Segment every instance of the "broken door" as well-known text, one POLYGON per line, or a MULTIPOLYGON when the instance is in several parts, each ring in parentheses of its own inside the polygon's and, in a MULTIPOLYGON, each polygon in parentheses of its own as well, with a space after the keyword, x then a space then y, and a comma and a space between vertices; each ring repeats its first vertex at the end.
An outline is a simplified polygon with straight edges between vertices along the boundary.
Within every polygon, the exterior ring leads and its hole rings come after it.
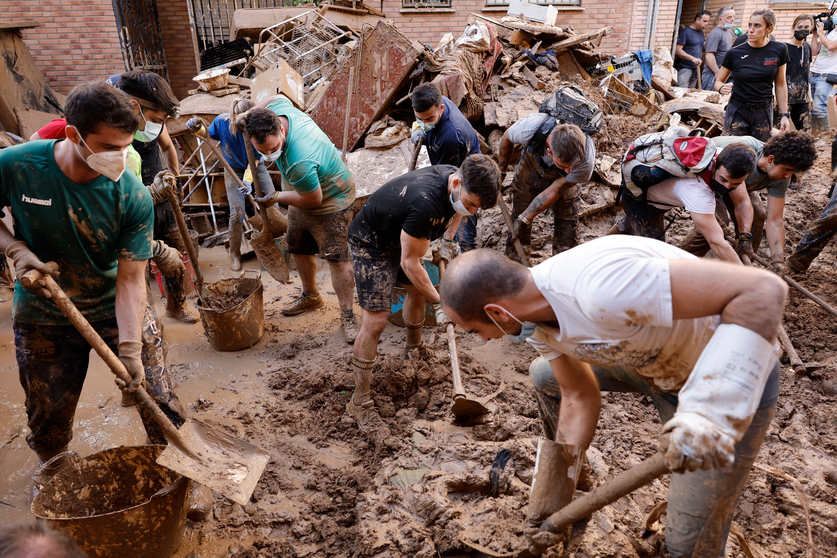
POLYGON ((157 7, 156 0, 112 0, 124 60, 129 70, 138 69, 155 72, 168 79, 168 74, 157 7))

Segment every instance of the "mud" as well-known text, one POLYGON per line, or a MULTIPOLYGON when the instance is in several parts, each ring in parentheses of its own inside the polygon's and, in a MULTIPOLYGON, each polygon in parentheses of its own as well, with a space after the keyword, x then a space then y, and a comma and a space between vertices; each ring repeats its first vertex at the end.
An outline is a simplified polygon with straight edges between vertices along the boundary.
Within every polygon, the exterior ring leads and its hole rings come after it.
POLYGON ((204 297, 202 300, 204 307, 220 312, 231 310, 239 305, 257 290, 260 284, 260 280, 249 278, 244 278, 240 279, 227 279, 205 285, 204 297))

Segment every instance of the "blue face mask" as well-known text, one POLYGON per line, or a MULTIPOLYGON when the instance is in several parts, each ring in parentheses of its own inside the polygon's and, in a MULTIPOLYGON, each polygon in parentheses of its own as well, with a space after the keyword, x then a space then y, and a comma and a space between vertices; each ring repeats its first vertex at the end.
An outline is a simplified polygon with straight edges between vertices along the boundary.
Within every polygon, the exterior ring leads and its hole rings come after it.
POLYGON ((423 132, 428 132, 434 129, 436 124, 430 123, 425 124, 423 121, 419 120, 418 119, 418 123, 423 132))
POLYGON ((533 322, 525 321, 527 322, 522 322, 509 312, 504 309, 507 315, 522 325, 520 333, 516 335, 512 334, 507 334, 499 324, 488 314, 489 317, 492 321, 504 334, 505 339, 512 343, 518 343, 523 342, 534 334, 537 324, 533 322))
POLYGON ((832 16, 831 18, 833 23, 837 24, 837 12, 835 12, 832 16))
POLYGON ((723 26, 724 29, 731 29, 734 25, 734 23, 724 23, 723 26))

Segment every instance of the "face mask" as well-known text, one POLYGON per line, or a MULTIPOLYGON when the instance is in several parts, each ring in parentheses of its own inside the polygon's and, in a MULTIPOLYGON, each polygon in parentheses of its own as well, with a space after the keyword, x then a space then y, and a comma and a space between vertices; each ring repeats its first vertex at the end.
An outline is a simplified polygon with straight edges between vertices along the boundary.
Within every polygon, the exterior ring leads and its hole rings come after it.
MULTIPOLYGON (((462 216, 467 217, 471 215, 471 214, 468 210, 464 205, 461 199, 454 201, 452 194, 449 194, 449 199, 456 213, 462 216)), ((460 196, 461 194, 461 185, 460 187, 460 196)))
POLYGON ((806 30, 798 30, 794 31, 794 38, 797 40, 804 40, 810 33, 810 31, 806 30))
POLYGON ((419 125, 423 132, 428 132, 435 128, 435 124, 431 123, 425 124, 422 120, 418 120, 419 125))
POLYGON ((510 334, 506 334, 502 327, 496 322, 490 314, 487 314, 492 321, 504 334, 505 339, 512 343, 518 343, 523 342, 534 334, 537 324, 533 322, 525 321, 527 322, 522 322, 504 308, 505 313, 517 322, 521 324, 522 328, 520 333, 516 335, 510 334))
POLYGON ((834 13, 831 18, 833 23, 837 24, 837 13, 834 13))
POLYGON ((145 123, 145 126, 143 130, 139 130, 134 133, 134 139, 146 143, 152 141, 158 137, 162 130, 163 126, 164 125, 147 121, 141 111, 140 114, 145 123))
POLYGON ((727 188, 718 181, 714 179, 712 179, 710 184, 713 190, 718 194, 723 197, 723 196, 728 195, 731 190, 727 188))
POLYGON ((735 23, 723 23, 723 28, 728 30, 729 29, 733 28, 734 24, 735 23))
POLYGON ((78 144, 76 144, 76 149, 78 153, 91 169, 105 176, 116 183, 125 171, 127 155, 127 149, 118 151, 106 151, 97 153, 93 153, 81 137, 81 142, 92 154, 86 158, 82 155, 78 148, 78 144))
POLYGON ((266 154, 261 152, 259 152, 263 159, 269 162, 273 162, 279 159, 282 153, 283 149, 279 148, 274 152, 270 154, 266 154))

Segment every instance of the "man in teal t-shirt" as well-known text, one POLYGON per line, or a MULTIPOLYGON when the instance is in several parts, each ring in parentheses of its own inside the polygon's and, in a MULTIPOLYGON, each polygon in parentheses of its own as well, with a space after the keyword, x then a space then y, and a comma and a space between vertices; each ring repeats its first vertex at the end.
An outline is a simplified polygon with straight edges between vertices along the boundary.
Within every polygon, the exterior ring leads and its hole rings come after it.
MULTIPOLYGON (((42 462, 65 450, 71 439, 74 413, 85 378, 91 347, 39 288, 25 289, 18 280, 31 269, 51 275, 106 343, 117 352, 134 381, 128 385, 116 380, 123 392, 133 393, 141 383, 177 427, 186 419, 162 364, 163 340, 147 303, 145 273, 147 260, 152 256, 153 204, 149 191, 133 173, 125 171, 126 152, 140 121, 124 96, 101 81, 76 86, 66 101, 67 140, 32 142, 0 151, 0 206, 10 206, 15 222, 15 236, 0 222, 0 249, 14 261, 16 278, 13 314, 16 353, 30 427, 27 441, 42 462)), ((151 442, 166 443, 163 434, 149 413, 139 410, 151 442)))
POLYGON ((268 163, 274 161, 282 176, 282 191, 271 194, 259 200, 269 204, 280 203, 289 206, 288 216, 287 249, 293 256, 301 277, 303 292, 292 304, 282 309, 283 315, 295 315, 322 306, 323 302, 316 285, 316 263, 314 255, 318 253, 329 263, 333 286, 342 311, 341 322, 346 341, 353 344, 359 328, 352 310, 354 283, 347 242, 348 229, 353 217, 353 203, 355 199, 355 181, 333 144, 310 117, 297 109, 284 97, 278 96, 262 102, 242 116, 242 122, 254 146, 268 163))

